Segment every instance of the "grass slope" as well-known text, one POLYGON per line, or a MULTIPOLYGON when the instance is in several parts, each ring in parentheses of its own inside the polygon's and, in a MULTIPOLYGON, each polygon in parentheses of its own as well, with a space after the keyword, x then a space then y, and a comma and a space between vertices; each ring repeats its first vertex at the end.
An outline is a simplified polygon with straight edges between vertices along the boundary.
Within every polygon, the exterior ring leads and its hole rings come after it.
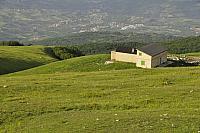
MULTIPOLYGON (((61 73, 35 74, 32 70, 32 75, 10 76, 0 76, 0 132, 20 132, 24 133, 47 132, 119 132, 145 132, 149 133, 162 132, 198 132, 200 127, 200 107, 199 103, 200 91, 200 67, 184 68, 162 68, 148 70, 140 69, 119 70, 94 72, 67 72, 63 71, 61 66, 61 73)), ((85 66, 79 66, 80 69, 85 66)), ((79 60, 79 57, 74 60, 79 60)))
POLYGON ((45 53, 43 52, 44 48, 45 47, 39 46, 34 46, 14 47, 0 46, 0 74, 4 74, 18 71, 27 69, 38 66, 46 64, 52 62, 57 60, 49 56, 45 53))
POLYGON ((34 73, 35 74, 48 74, 55 73, 72 72, 86 72, 99 71, 114 70, 127 69, 131 69, 135 68, 135 64, 129 63, 116 62, 112 64, 105 64, 105 62, 110 60, 110 55, 108 54, 102 54, 98 55, 95 55, 85 56, 73 58, 67 60, 59 61, 53 63, 38 67, 28 70, 14 74, 15 75, 26 75, 34 73))
POLYGON ((197 53, 190 53, 186 54, 186 56, 199 57, 200 57, 200 52, 195 52, 197 53))

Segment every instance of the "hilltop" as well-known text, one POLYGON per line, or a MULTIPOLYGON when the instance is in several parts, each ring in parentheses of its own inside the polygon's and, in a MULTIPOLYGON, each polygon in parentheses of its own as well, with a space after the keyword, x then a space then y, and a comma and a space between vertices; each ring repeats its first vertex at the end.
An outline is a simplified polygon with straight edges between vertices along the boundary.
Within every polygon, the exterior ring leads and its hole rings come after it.
MULTIPOLYGON (((111 50, 115 50, 118 47, 134 47, 138 48, 148 44, 152 42, 157 43, 164 46, 168 48, 169 53, 173 53, 174 54, 178 53, 183 54, 189 53, 196 52, 200 51, 200 37, 194 37, 178 38, 169 36, 165 38, 165 36, 158 36, 157 34, 145 35, 139 34, 135 35, 130 33, 126 34, 121 33, 117 32, 113 33, 108 31, 106 34, 98 32, 96 33, 79 34, 75 34, 70 38, 62 38, 45 40, 40 43, 47 42, 43 44, 49 45, 58 44, 58 46, 76 46, 82 53, 86 55, 101 54, 109 54, 111 50), (165 40, 163 38, 166 40, 162 42, 161 40, 165 40), (137 40, 139 42, 134 42, 137 40)), ((0 74, 3 74, 27 69, 38 66, 47 64, 58 60, 54 59, 52 55, 46 51, 47 46, 33 46, 11 47, 1 46, 0 49, 1 51, 0 56, 0 61, 1 65, 0 74)), ((51 49, 51 47, 48 48, 51 49)))
MULTIPOLYGON (((13 74, 16 75, 28 75, 33 73, 36 74, 50 74, 56 73, 75 72, 88 72, 103 71, 118 70, 131 69, 135 68, 135 64, 130 63, 116 62, 112 63, 107 63, 105 62, 110 61, 110 54, 101 54, 99 55, 94 55, 79 57, 69 59, 61 61, 59 61, 45 65, 28 70, 22 72, 16 73, 13 74)), ((12 73, 11 75, 13 75, 12 73)))

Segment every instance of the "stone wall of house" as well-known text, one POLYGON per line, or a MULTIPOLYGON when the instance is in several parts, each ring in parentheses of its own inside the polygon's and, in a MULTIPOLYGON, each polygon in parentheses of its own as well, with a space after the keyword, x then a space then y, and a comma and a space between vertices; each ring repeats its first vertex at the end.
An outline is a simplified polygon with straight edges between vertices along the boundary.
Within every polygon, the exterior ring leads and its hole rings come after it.
POLYGON ((152 60, 151 67, 155 67, 160 65, 166 62, 167 62, 167 52, 163 52, 165 53, 162 53, 153 57, 152 60))

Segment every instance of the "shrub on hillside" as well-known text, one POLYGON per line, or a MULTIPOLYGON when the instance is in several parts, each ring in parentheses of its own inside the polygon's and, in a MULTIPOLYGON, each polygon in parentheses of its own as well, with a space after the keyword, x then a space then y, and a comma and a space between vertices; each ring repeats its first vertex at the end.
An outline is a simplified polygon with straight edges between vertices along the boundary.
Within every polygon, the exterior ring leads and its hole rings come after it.
POLYGON ((62 60, 71 58, 76 57, 83 56, 82 52, 76 47, 74 46, 66 46, 68 47, 64 46, 66 47, 56 47, 52 48, 52 51, 56 58, 61 59, 62 60))
POLYGON ((0 41, 0 46, 24 46, 24 45, 17 41, 2 41, 1 43, 0 41))

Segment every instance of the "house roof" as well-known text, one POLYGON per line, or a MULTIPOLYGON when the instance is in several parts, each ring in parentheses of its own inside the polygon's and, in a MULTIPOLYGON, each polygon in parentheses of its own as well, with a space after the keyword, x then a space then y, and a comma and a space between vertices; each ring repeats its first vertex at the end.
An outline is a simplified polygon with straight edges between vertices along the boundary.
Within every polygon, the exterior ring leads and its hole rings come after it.
POLYGON ((149 55, 154 56, 155 56, 168 50, 160 45, 156 44, 150 44, 152 45, 147 45, 141 48, 139 48, 137 49, 149 55))

